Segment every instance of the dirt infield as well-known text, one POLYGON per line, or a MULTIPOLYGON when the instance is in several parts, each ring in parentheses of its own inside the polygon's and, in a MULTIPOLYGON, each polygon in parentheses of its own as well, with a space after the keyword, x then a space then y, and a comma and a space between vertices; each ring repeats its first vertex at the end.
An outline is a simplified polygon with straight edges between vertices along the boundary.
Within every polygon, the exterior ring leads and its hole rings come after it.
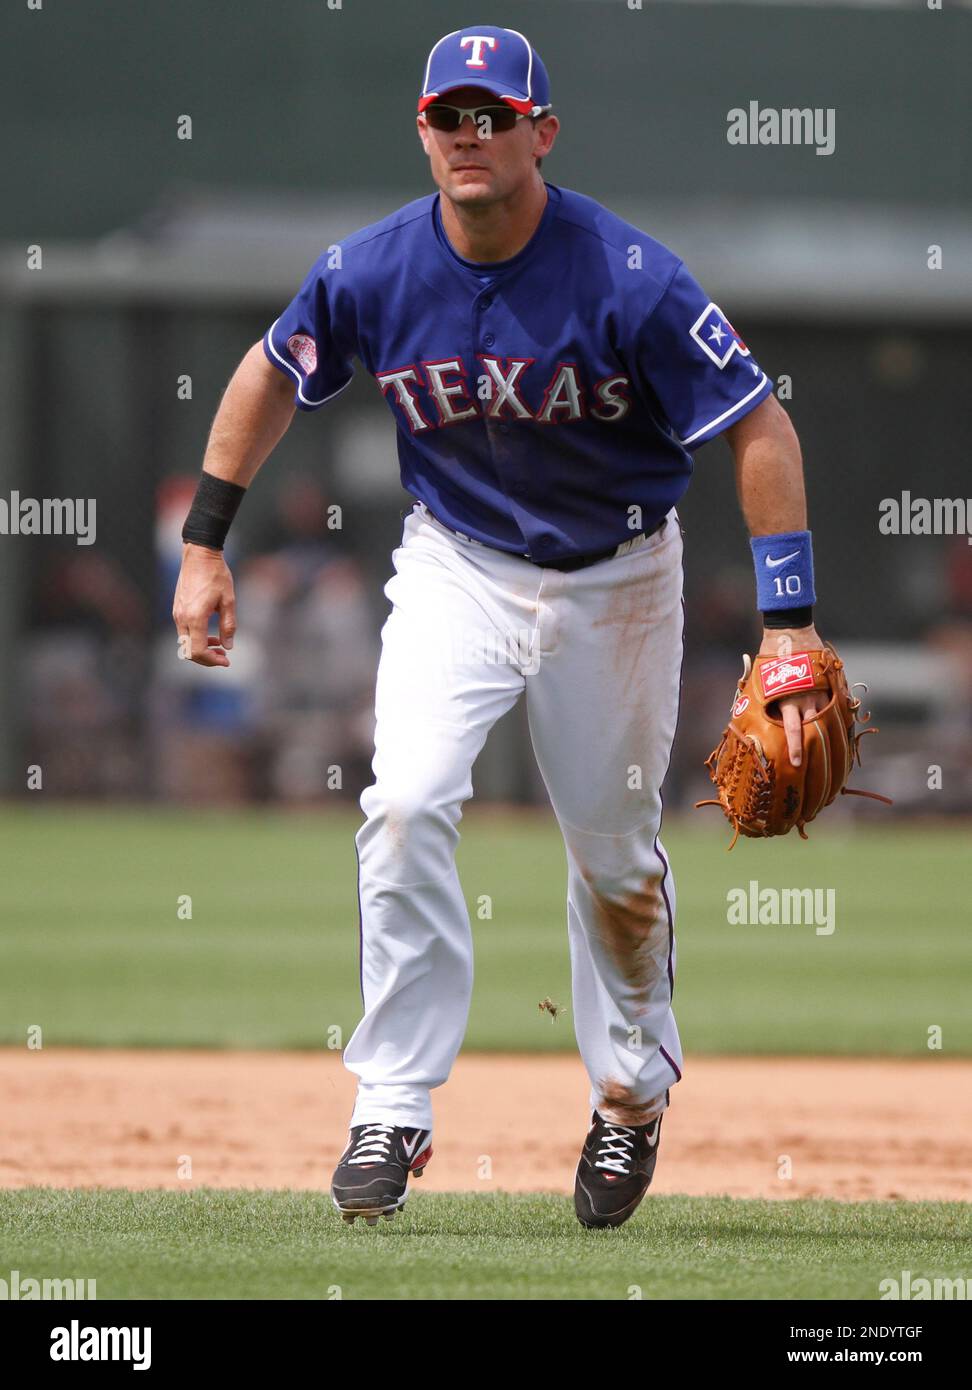
MULTIPOLYGON (((354 1082, 334 1054, 0 1049, 0 1186, 324 1188, 345 1139, 354 1082)), ((655 1183, 657 1192, 787 1198, 800 1196, 972 1200, 972 1061, 754 1058, 697 1058, 687 1063, 685 1080, 673 1090, 655 1183)), ((578 1060, 570 1056, 472 1055, 460 1058, 449 1084, 436 1093, 435 1157, 422 1182, 430 1190, 569 1191, 586 1121, 586 1080, 578 1060)))

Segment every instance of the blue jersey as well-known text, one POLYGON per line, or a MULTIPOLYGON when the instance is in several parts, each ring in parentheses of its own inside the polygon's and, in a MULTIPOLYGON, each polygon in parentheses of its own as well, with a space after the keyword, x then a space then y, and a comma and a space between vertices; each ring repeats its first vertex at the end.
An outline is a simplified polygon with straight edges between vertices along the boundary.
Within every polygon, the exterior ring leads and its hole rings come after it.
POLYGON ((378 382, 396 420, 402 485, 448 526, 495 548, 526 555, 540 563, 603 551, 656 524, 683 495, 692 473, 694 449, 744 416, 770 394, 772 386, 731 324, 671 251, 586 196, 547 183, 548 201, 533 237, 514 258, 496 263, 470 263, 456 254, 442 227, 438 194, 422 197, 328 250, 314 265, 297 295, 265 335, 264 349, 270 362, 295 379, 297 407, 316 410, 350 384, 355 357, 378 382))

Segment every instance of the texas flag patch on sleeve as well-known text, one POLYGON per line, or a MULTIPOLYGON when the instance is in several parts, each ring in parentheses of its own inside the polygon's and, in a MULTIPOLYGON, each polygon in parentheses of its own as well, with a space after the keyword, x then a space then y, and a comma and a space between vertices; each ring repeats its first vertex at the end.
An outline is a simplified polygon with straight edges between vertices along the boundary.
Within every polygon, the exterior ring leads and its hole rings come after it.
POLYGON ((728 319, 714 302, 710 302, 689 330, 691 338, 720 370, 725 368, 733 354, 738 352, 742 357, 748 357, 751 353, 728 319))

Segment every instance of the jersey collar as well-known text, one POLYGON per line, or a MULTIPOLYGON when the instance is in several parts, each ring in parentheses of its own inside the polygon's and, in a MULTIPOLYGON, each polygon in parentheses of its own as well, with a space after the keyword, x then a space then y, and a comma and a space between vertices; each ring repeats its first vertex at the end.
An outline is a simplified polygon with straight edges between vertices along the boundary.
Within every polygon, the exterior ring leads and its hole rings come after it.
POLYGON ((433 224, 436 240, 442 252, 452 264, 481 283, 484 276, 493 279, 518 269, 532 257, 543 240, 554 218, 561 199, 559 187, 544 182, 548 195, 546 204, 536 229, 528 242, 515 256, 499 262, 476 262, 465 259, 456 252, 448 238, 442 223, 439 194, 434 195, 432 211, 433 224))

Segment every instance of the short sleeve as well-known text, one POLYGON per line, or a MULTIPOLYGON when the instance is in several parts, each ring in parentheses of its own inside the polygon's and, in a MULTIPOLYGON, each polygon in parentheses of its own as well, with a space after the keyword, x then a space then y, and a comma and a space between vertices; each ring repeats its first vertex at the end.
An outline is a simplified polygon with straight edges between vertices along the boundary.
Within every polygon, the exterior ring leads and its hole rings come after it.
POLYGON ((635 332, 635 363, 639 374, 653 391, 680 443, 692 451, 746 415, 771 393, 773 385, 719 306, 712 301, 681 263, 660 299, 635 332))
POLYGON ((295 297, 269 329, 263 339, 264 352, 272 365, 293 378, 296 386, 295 404, 302 410, 316 410, 350 384, 354 370, 351 359, 356 347, 353 326, 346 323, 348 294, 346 289, 339 294, 334 282, 335 271, 328 272, 326 253, 315 263, 295 297))

